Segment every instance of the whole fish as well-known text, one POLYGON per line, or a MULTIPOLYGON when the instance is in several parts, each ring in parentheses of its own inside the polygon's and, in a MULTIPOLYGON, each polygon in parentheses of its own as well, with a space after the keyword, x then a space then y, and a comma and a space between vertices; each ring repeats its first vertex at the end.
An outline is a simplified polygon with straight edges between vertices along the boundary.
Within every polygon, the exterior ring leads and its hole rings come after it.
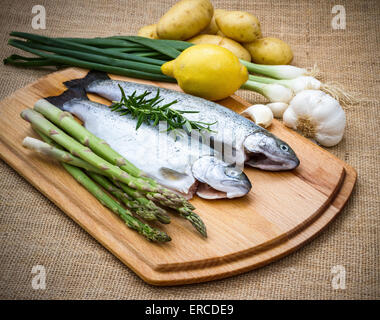
POLYGON ((95 93, 111 101, 120 101, 121 95, 120 84, 126 95, 132 95, 135 91, 137 96, 147 91, 155 95, 159 89, 163 104, 169 103, 174 100, 178 101, 170 107, 177 110, 194 111, 199 113, 190 113, 185 116, 190 120, 211 123, 216 122, 211 127, 212 133, 204 133, 200 138, 203 144, 207 144, 222 154, 222 159, 228 163, 234 163, 236 167, 241 168, 246 164, 259 169, 274 171, 291 170, 297 167, 300 163, 295 153, 288 144, 246 118, 231 110, 216 103, 197 97, 180 92, 137 83, 123 81, 111 80, 106 73, 91 70, 86 77, 65 82, 65 86, 72 87, 81 86, 89 93, 95 93))
POLYGON ((200 142, 187 135, 179 136, 160 130, 158 126, 154 126, 144 123, 136 131, 136 120, 129 115, 121 116, 117 113, 110 110, 108 106, 91 101, 87 98, 86 93, 81 87, 72 87, 59 96, 45 98, 51 103, 62 110, 70 112, 83 121, 85 127, 91 132, 108 143, 111 147, 148 175, 163 185, 179 192, 191 199, 195 191, 201 197, 209 199, 241 197, 248 193, 251 188, 251 184, 247 177, 240 169, 229 163, 222 161, 215 150, 202 144, 200 148, 200 142))

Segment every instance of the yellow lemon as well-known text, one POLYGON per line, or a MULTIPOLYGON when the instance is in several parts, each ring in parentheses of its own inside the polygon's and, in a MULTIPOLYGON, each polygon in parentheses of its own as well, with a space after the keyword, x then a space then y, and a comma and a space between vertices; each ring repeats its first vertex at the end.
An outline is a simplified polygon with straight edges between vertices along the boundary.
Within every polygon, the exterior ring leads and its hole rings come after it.
POLYGON ((229 50, 219 46, 211 44, 200 44, 188 48, 181 53, 177 58, 164 64, 161 69, 164 74, 175 78, 184 92, 211 100, 219 100, 228 97, 241 87, 248 79, 248 72, 245 66, 242 65, 237 57, 229 50))

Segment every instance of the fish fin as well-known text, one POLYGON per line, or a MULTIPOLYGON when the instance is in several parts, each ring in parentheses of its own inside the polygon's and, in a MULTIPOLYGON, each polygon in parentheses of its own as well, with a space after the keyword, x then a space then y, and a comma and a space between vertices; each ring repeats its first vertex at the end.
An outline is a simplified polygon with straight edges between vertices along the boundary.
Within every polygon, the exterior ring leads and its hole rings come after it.
POLYGON ((48 101, 55 106, 63 110, 63 105, 67 102, 73 99, 87 99, 88 101, 88 98, 84 89, 85 88, 79 87, 72 87, 65 91, 61 94, 57 96, 51 96, 44 99, 48 101))
POLYGON ((77 86, 84 88, 86 87, 93 82, 97 80, 109 80, 110 78, 107 73, 100 71, 94 70, 90 70, 85 77, 68 81, 64 82, 63 84, 67 87, 69 88, 74 87, 79 87, 77 86))

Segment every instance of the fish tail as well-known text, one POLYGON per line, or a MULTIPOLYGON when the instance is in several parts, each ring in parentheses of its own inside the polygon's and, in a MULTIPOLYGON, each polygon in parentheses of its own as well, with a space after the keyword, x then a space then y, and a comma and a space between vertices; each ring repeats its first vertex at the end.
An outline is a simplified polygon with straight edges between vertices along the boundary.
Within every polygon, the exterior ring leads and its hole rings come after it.
POLYGON ((86 88, 88 85, 97 80, 109 80, 110 78, 107 73, 100 71, 94 70, 90 70, 85 77, 68 81, 64 82, 64 85, 69 88, 75 87, 79 87, 86 88))
POLYGON ((61 94, 57 96, 51 96, 44 99, 48 101, 55 106, 63 110, 63 105, 67 102, 73 99, 88 99, 88 98, 84 89, 84 88, 78 86, 76 87, 71 87, 67 90, 65 91, 61 94))

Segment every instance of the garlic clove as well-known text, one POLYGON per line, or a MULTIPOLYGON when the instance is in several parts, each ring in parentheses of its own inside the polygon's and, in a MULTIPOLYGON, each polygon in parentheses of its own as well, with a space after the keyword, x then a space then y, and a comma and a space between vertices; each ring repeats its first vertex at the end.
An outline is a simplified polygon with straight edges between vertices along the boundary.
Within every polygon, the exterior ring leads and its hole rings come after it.
POLYGON ((297 130, 297 125, 298 117, 294 109, 295 108, 290 108, 288 107, 284 113, 283 116, 283 121, 285 125, 295 130, 297 130))
POLYGON ((273 114, 270 108, 265 105, 261 104, 257 104, 250 107, 243 111, 241 114, 248 118, 252 120, 258 125, 262 127, 266 128, 270 126, 273 120, 273 114))
POLYGON ((285 111, 288 107, 288 105, 287 103, 279 102, 275 102, 267 104, 267 108, 268 106, 270 108, 272 112, 274 117, 277 118, 282 118, 285 111))

